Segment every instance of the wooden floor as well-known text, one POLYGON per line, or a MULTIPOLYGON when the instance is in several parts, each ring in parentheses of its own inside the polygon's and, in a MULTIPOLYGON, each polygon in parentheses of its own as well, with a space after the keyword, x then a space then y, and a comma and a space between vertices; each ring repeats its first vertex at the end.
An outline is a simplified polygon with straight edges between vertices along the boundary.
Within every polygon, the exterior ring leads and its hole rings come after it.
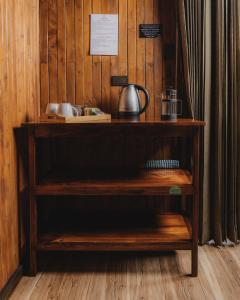
POLYGON ((96 300, 131 300, 138 299, 145 300, 178 299, 182 300, 187 299, 215 299, 219 300, 224 299, 234 300, 240 299, 240 246, 233 248, 225 248, 219 249, 207 246, 199 248, 199 278, 192 278, 186 275, 190 272, 190 266, 189 251, 180 251, 169 253, 114 253, 110 254, 104 253, 83 253, 65 254, 61 253, 55 254, 45 254, 40 259, 41 269, 37 276, 32 278, 24 277, 20 282, 10 298, 11 300, 46 299, 70 300, 75 299, 83 300, 87 299, 96 300))

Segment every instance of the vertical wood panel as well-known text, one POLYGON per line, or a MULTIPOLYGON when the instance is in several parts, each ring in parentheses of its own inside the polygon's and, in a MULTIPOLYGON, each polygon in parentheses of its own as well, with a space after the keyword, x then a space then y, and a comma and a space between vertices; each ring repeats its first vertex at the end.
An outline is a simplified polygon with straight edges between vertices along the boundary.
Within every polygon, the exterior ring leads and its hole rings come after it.
POLYGON ((76 80, 75 73, 76 62, 75 49, 75 1, 73 0, 66 0, 66 21, 67 19, 66 26, 66 43, 67 51, 66 49, 67 57, 67 68, 66 66, 67 72, 67 101, 73 103, 75 103, 75 78, 76 80))
POLYGON ((101 108, 116 115, 117 111, 117 106, 121 88, 111 86, 111 75, 129 75, 129 82, 146 86, 151 97, 151 102, 146 114, 142 114, 141 118, 160 118, 162 90, 169 85, 174 85, 176 58, 170 59, 164 54, 169 44, 175 45, 176 39, 176 29, 175 0, 166 1, 162 0, 91 0, 87 1, 81 0, 40 0, 40 12, 41 40, 40 44, 41 54, 41 107, 43 112, 48 101, 48 93, 51 99, 56 93, 56 83, 52 75, 56 70, 56 49, 48 44, 48 39, 54 47, 55 20, 51 4, 57 1, 57 30, 58 42, 57 57, 58 61, 57 68, 58 101, 68 100, 69 102, 81 104, 88 103, 101 108), (91 13, 106 13, 119 14, 119 56, 90 56, 90 17, 91 13), (163 36, 153 39, 139 38, 139 25, 146 23, 163 23, 163 36), (46 3, 50 6, 51 10, 46 9, 46 3), (50 17, 49 28, 46 19, 50 17), (45 37, 50 33, 51 37, 45 37), (51 62, 53 57, 55 63, 51 62))
MULTIPOLYGON (((128 0, 119 0, 119 59, 118 63, 119 73, 120 76, 127 76, 128 74, 128 49, 127 45, 128 41, 128 16, 127 12, 128 4, 128 0)), ((119 93, 121 93, 122 88, 121 87, 119 93)))
MULTIPOLYGON (((145 86, 145 70, 146 48, 146 40, 142 38, 137 38, 137 64, 136 73, 137 78, 136 80, 138 85, 145 86)), ((140 24, 144 24, 145 22, 145 0, 137 0, 137 28, 139 28, 140 24)), ((142 105, 144 105, 145 99, 141 92, 141 99, 142 105)), ((145 120, 145 113, 141 115, 141 120, 145 120)))
POLYGON ((92 56, 90 56, 90 16, 92 12, 92 1, 90 0, 88 1, 84 1, 84 11, 83 9, 84 15, 83 14, 84 20, 84 101, 87 105, 88 104, 92 102, 92 56))
POLYGON ((84 35, 83 32, 84 28, 83 11, 84 0, 75 0, 75 27, 76 49, 76 104, 84 104, 84 96, 83 98, 84 92, 84 58, 83 39, 84 35))
MULTIPOLYGON (((151 100, 148 109, 146 113, 146 118, 149 119, 153 119, 154 117, 155 104, 154 85, 154 40, 152 39, 147 39, 146 42, 146 87, 150 95, 151 100)), ((154 8, 154 4, 153 0, 145 0, 145 21, 148 25, 153 23, 154 16, 153 18, 154 11, 153 13, 154 8)))
POLYGON ((58 60, 58 101, 61 102, 66 101, 67 98, 66 93, 66 17, 65 0, 58 0, 57 5, 58 5, 57 9, 58 13, 57 15, 58 19, 57 23, 58 27, 57 30, 58 38, 57 36, 58 46, 58 54, 57 58, 58 60))
POLYGON ((41 80, 40 85, 41 109, 41 113, 44 113, 46 107, 48 102, 49 102, 49 76, 48 55, 48 1, 44 0, 40 0, 40 18, 39 16, 40 28, 40 76, 41 80))
MULTIPOLYGON (((120 89, 117 87, 111 87, 110 93, 110 97, 111 101, 110 102, 110 110, 112 114, 117 115, 117 110, 119 97, 120 89)), ((110 60, 111 68, 111 76, 118 76, 119 74, 119 55, 117 56, 111 56, 111 62, 110 60)), ((110 4, 110 13, 113 14, 118 14, 119 10, 119 0, 112 0, 110 4)))
POLYGON ((131 0, 133 1, 128 1, 128 62, 132 62, 128 64, 128 70, 129 82, 131 83, 135 83, 136 81, 136 59, 137 55, 136 50, 136 29, 137 31, 136 24, 136 0, 131 0))
MULTIPOLYGON (((102 59, 101 56, 94 56, 93 59, 93 105, 96 105, 97 107, 101 107, 102 93, 101 87, 102 79, 102 67, 101 63, 102 59)), ((97 0, 93 0, 92 7, 93 14, 100 14, 101 12, 101 1, 97 0)))
MULTIPOLYGON (((161 113, 161 104, 162 84, 162 67, 161 67, 163 62, 162 55, 162 36, 157 38, 154 41, 154 85, 155 105, 155 117, 156 119, 160 119, 161 113)), ((160 9, 160 1, 158 0, 154 0, 154 23, 159 24, 161 24, 160 9)))
MULTIPOLYGON (((44 35, 44 39, 41 31, 40 42, 39 39, 39 14, 43 17, 43 11, 39 12, 38 0, 0 0, 0 64, 1 68, 0 77, 0 290, 5 285, 10 277, 16 270, 19 264, 19 239, 18 216, 18 198, 19 188, 24 189, 26 186, 26 178, 23 178, 24 174, 23 170, 17 171, 16 149, 15 145, 14 128, 21 125, 21 123, 27 120, 33 120, 39 112, 38 110, 40 89, 39 85, 40 61, 42 65, 47 65, 48 61, 48 49, 47 44, 48 34, 44 35), (39 44, 40 46, 41 58, 39 55, 39 44)), ((48 12, 48 2, 42 2, 42 9, 48 12)), ((47 27, 48 18, 41 23, 43 29, 47 27)))
MULTIPOLYGON (((110 61, 110 57, 108 56, 103 56, 102 59, 102 109, 107 112, 110 112, 110 95, 111 97, 110 90, 110 78, 111 70, 110 61)), ((102 12, 103 14, 107 14, 110 13, 110 1, 106 0, 101 0, 102 2, 102 12)))
POLYGON ((49 56, 49 84, 51 88, 50 89, 50 102, 57 102, 58 98, 58 64, 57 53, 58 53, 57 44, 57 0, 50 0, 49 3, 49 7, 48 12, 49 10, 48 23, 48 42, 49 52, 48 50, 49 56))
POLYGON ((128 75, 128 70, 127 68, 128 64, 127 49, 127 45, 128 39, 127 41, 128 31, 127 27, 128 21, 127 14, 128 0, 120 0, 119 3, 119 23, 120 21, 119 28, 119 74, 120 76, 124 76, 128 75))

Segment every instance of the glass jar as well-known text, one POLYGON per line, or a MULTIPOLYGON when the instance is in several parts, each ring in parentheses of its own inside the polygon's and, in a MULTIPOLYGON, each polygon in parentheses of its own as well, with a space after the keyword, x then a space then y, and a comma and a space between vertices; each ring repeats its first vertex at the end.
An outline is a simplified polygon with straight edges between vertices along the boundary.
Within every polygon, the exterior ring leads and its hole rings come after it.
POLYGON ((177 97, 177 90, 173 89, 167 89, 162 95, 161 115, 161 119, 165 121, 177 121, 178 115, 181 115, 182 105, 180 104, 182 104, 181 100, 178 100, 177 97))

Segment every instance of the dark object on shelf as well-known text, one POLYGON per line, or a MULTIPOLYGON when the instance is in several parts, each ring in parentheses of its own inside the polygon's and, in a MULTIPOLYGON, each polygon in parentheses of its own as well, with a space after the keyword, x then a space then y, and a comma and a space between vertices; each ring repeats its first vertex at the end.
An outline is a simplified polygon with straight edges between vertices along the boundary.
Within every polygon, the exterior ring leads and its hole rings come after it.
POLYGON ((160 36, 161 34, 161 25, 159 24, 140 24, 139 27, 139 37, 142 38, 155 38, 160 36))
POLYGON ((169 89, 168 88, 164 94, 163 92, 162 98, 162 102, 161 119, 164 121, 177 121, 178 115, 181 115, 182 111, 181 113, 182 108, 181 101, 177 99, 177 90, 170 88, 169 89), (180 106, 180 110, 179 108, 180 106))
POLYGON ((129 118, 138 121, 141 114, 145 112, 150 102, 150 97, 148 92, 144 87, 134 84, 129 84, 128 86, 124 87, 121 93, 120 99, 119 102, 119 117, 122 118, 129 118), (143 108, 141 107, 141 103, 139 94, 139 90, 140 91, 144 92, 145 96, 145 104, 143 108))
POLYGON ((179 160, 150 160, 146 162, 143 167, 146 169, 178 169, 180 168, 180 164, 179 160))

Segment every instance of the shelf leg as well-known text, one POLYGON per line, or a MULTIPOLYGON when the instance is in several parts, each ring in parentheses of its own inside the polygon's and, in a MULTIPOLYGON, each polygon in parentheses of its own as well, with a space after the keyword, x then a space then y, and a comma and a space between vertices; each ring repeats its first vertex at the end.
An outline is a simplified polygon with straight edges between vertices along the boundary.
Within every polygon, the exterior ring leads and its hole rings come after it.
POLYGON ((191 252, 192 265, 191 276, 193 277, 197 277, 198 275, 198 245, 197 245, 195 246, 194 246, 191 252))
POLYGON ((28 182, 29 186, 28 185, 29 190, 28 209, 29 218, 28 225, 28 270, 27 272, 29 276, 35 276, 37 272, 37 252, 36 248, 37 244, 37 200, 35 195, 34 190, 36 183, 36 146, 35 139, 33 133, 29 131, 28 136, 28 146, 29 168, 29 178, 28 182))
POLYGON ((198 251, 199 231, 199 194, 200 188, 199 190, 200 180, 199 174, 200 168, 199 169, 200 149, 200 131, 199 129, 195 129, 194 133, 193 142, 193 179, 194 191, 192 209, 192 276, 197 278, 198 274, 198 251))
POLYGON ((31 276, 35 276, 37 272, 37 253, 36 248, 37 240, 36 235, 37 237, 36 222, 36 201, 35 197, 31 197, 30 202, 30 217, 29 240, 29 266, 28 275, 31 276))

